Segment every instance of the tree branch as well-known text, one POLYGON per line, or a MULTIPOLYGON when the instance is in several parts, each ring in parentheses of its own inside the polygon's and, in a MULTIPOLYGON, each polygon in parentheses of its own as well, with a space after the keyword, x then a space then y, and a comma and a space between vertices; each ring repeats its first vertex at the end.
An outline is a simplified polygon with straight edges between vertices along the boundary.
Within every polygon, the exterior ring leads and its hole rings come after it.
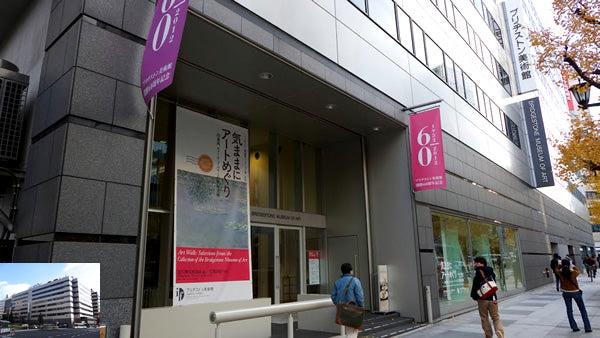
MULTIPOLYGON (((600 83, 594 80, 588 76, 586 74, 573 59, 565 54, 564 57, 564 61, 571 66, 582 79, 591 85, 599 89, 600 89, 600 83)), ((592 74, 600 74, 599 70, 597 69, 592 72, 592 74)))

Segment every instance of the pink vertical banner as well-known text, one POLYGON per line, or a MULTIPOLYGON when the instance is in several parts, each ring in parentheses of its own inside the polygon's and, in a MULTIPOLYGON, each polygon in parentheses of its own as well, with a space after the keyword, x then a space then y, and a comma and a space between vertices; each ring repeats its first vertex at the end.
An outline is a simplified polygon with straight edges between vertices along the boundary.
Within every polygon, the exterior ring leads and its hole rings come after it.
POLYGON ((412 174, 413 189, 416 191, 441 188, 446 188, 446 183, 444 159, 442 140, 442 133, 439 108, 435 108, 430 110, 411 115, 410 118, 410 135, 412 174))
POLYGON ((141 87, 144 100, 147 105, 153 96, 171 84, 173 80, 175 67, 185 23, 188 5, 188 0, 158 0, 149 33, 147 39, 143 56, 140 75, 141 87))

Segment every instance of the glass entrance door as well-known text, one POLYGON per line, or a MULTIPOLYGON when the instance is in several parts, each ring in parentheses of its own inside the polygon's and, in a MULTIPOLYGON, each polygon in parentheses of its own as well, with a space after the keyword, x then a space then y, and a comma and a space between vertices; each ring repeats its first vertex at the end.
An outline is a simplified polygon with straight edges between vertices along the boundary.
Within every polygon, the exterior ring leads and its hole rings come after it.
POLYGON ((286 227, 267 225, 252 225, 251 232, 252 272, 254 298, 270 297, 273 304, 283 303, 296 301, 301 289, 301 253, 301 233, 299 228, 286 227))

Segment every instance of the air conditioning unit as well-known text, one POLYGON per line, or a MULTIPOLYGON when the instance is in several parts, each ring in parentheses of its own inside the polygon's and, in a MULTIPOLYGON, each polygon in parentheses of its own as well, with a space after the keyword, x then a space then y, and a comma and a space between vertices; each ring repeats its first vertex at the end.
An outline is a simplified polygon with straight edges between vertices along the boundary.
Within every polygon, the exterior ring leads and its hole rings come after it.
POLYGON ((14 160, 18 159, 20 141, 23 122, 24 108, 26 100, 29 81, 29 76, 19 73, 18 67, 10 62, 0 59, 0 160, 14 160))

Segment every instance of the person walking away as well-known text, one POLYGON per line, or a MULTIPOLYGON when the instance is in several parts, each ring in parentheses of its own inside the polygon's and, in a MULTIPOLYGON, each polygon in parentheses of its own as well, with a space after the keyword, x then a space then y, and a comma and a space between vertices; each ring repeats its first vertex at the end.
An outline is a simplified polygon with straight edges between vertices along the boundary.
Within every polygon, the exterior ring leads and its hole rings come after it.
MULTIPOLYGON (((336 307, 341 303, 353 302, 357 305, 364 308, 364 293, 359 279, 353 276, 354 272, 351 263, 343 263, 341 267, 342 276, 334 283, 331 298, 336 307)), ((350 337, 357 338, 359 330, 351 327, 345 326, 345 331, 346 337, 350 337)))
POLYGON ((475 276, 473 282, 471 293, 471 298, 477 302, 482 327, 486 338, 492 338, 494 333, 488 317, 491 317, 496 334, 497 337, 502 338, 504 337, 503 327, 499 315, 498 305, 496 293, 486 299, 481 299, 477 292, 484 280, 482 272, 486 279, 491 276, 495 281, 496 276, 493 269, 487 266, 487 262, 485 258, 481 256, 474 258, 475 276))
POLYGON ((588 277, 593 276, 593 278, 596 278, 596 260, 595 258, 591 256, 587 256, 587 257, 584 261, 584 263, 588 277))
POLYGON ((565 302, 569 323, 573 332, 577 332, 580 331, 574 319, 572 305, 572 300, 575 300, 581 314, 584 324, 585 333, 592 332, 590 323, 582 296, 582 292, 579 288, 578 283, 576 278, 580 273, 577 267, 568 259, 563 259, 560 264, 555 270, 559 275, 561 279, 561 287, 563 298, 565 302))
POLYGON ((553 254, 553 259, 551 260, 550 265, 552 272, 554 273, 556 286, 556 291, 559 292, 560 290, 560 278, 559 274, 555 271, 556 267, 560 265, 561 257, 556 253, 553 254))

